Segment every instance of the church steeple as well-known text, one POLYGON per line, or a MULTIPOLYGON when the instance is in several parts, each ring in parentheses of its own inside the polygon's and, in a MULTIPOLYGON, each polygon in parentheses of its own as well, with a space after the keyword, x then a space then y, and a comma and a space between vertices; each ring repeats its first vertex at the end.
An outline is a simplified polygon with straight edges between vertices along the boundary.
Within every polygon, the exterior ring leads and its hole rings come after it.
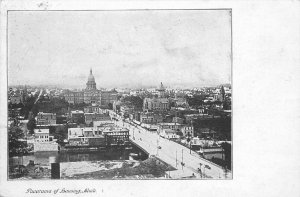
POLYGON ((92 68, 90 68, 90 75, 92 75, 92 68))

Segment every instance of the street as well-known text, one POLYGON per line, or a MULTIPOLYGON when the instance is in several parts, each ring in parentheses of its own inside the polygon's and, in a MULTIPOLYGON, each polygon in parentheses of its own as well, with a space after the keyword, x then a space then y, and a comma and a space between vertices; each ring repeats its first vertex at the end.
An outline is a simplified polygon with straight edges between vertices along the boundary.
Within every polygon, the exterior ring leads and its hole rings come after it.
POLYGON ((195 178, 201 178, 224 179, 230 179, 232 176, 230 171, 225 172, 223 168, 209 161, 202 158, 195 152, 177 143, 161 137, 155 132, 151 132, 139 126, 134 126, 130 124, 125 122, 121 118, 121 120, 115 122, 116 125, 129 129, 130 139, 135 143, 147 151, 149 155, 154 155, 165 162, 177 169, 176 171, 171 171, 169 175, 173 178, 177 178, 190 177, 194 175, 195 178))

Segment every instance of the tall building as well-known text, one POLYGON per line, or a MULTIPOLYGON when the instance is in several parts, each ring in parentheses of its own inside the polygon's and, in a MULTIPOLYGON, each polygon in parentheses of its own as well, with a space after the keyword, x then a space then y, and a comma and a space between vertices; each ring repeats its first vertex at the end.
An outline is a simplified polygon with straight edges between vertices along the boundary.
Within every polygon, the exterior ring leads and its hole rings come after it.
POLYGON ((165 98, 165 89, 162 83, 162 81, 158 90, 157 88, 157 90, 159 93, 159 98, 165 98))
POLYGON ((162 83, 162 81, 158 90, 157 88, 157 90, 159 93, 158 98, 144 98, 143 105, 143 111, 166 111, 170 108, 170 104, 169 99, 165 98, 165 89, 162 83))
POLYGON ((88 77, 88 80, 86 84, 86 88, 82 91, 67 91, 65 94, 65 100, 69 103, 73 104, 84 103, 94 103, 102 105, 107 105, 117 99, 117 93, 114 89, 114 91, 104 91, 102 92, 96 88, 96 84, 95 79, 92 72, 92 69, 90 69, 90 73, 88 77))
POLYGON ((90 69, 90 74, 88 78, 88 82, 86 84, 86 90, 96 90, 96 84, 95 79, 92 73, 92 69, 90 69))

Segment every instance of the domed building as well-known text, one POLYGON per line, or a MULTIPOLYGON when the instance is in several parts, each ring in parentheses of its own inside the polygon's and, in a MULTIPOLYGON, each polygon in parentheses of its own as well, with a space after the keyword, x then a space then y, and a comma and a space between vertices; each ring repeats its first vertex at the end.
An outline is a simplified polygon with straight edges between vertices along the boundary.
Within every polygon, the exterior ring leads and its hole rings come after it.
POLYGON ((95 103, 101 105, 107 105, 117 99, 117 93, 114 91, 105 91, 101 92, 100 90, 97 90, 96 85, 95 79, 92 72, 92 69, 90 69, 90 73, 88 77, 88 80, 86 84, 86 88, 82 91, 67 91, 65 94, 65 100, 69 103, 73 104, 82 103, 95 103), (104 97, 103 98, 103 99, 100 98, 104 97))
POLYGON ((86 90, 96 90, 96 84, 95 79, 92 73, 92 69, 90 69, 90 74, 88 78, 88 82, 86 84, 86 90))

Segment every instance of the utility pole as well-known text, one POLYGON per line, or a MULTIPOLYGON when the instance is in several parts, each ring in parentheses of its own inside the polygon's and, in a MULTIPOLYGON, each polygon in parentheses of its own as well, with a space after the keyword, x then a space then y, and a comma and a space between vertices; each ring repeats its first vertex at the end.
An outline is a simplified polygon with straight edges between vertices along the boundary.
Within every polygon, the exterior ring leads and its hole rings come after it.
POLYGON ((199 174, 200 172, 200 176, 202 179, 202 170, 201 169, 202 163, 200 163, 199 174))
POLYGON ((182 166, 182 170, 183 168, 183 164, 184 166, 183 159, 183 148, 182 150, 182 164, 181 162, 182 166))
POLYGON ((176 151, 176 168, 177 166, 177 149, 176 151))

